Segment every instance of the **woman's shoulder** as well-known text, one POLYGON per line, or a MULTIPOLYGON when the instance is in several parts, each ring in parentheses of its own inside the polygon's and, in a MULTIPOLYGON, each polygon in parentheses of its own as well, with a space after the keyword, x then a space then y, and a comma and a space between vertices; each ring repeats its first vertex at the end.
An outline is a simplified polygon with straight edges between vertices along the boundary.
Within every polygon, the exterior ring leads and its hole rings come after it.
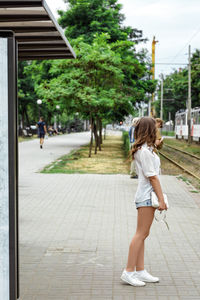
POLYGON ((153 152, 153 147, 148 145, 146 144, 148 143, 144 143, 141 147, 142 151, 146 151, 153 152))
POLYGON ((137 151, 134 156, 136 158, 134 159, 139 159, 139 160, 143 158, 152 158, 150 157, 154 156, 154 151, 153 147, 149 146, 146 143, 142 145, 137 151))
POLYGON ((141 155, 150 156, 154 155, 154 150, 152 146, 148 146, 147 144, 143 144, 141 148, 141 155))

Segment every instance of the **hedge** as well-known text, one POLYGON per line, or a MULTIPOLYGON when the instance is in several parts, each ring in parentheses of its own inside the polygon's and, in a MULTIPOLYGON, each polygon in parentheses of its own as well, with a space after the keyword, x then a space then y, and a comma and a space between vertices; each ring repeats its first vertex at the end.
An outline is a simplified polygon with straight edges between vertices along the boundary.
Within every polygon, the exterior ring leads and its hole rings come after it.
POLYGON ((123 141, 123 146, 125 157, 128 157, 130 149, 130 144, 129 135, 127 131, 123 131, 122 137, 123 141))

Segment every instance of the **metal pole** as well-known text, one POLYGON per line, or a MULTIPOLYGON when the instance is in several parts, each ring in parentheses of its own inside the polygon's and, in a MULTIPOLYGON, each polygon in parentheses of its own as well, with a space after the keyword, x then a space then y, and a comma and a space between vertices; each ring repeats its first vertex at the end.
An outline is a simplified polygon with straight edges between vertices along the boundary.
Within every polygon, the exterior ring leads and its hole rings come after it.
POLYGON ((160 118, 162 121, 163 117, 163 76, 161 73, 161 97, 160 112, 160 118))
POLYGON ((17 228, 18 230, 17 221, 17 214, 18 216, 17 207, 18 207, 17 202, 17 156, 16 158, 17 153, 16 149, 17 133, 16 110, 16 93, 17 95, 16 86, 16 64, 17 66, 16 57, 16 52, 15 45, 16 45, 14 37, 8 39, 8 102, 9 112, 8 117, 9 151, 9 196, 9 227, 10 237, 9 241, 10 257, 10 300, 14 300, 17 299, 17 289, 18 281, 17 274, 18 276, 17 266, 18 262, 17 251, 17 228))
POLYGON ((17 249, 16 250, 17 270, 17 300, 20 296, 20 274, 19 249, 19 160, 18 141, 19 132, 18 125, 19 121, 18 120, 18 84, 17 86, 18 78, 18 45, 15 39, 15 56, 16 54, 15 61, 15 70, 16 76, 15 81, 16 101, 16 122, 15 120, 16 126, 16 245, 17 249))
POLYGON ((188 128, 188 143, 190 146, 191 142, 191 45, 189 45, 188 54, 188 110, 187 114, 188 128))
POLYGON ((148 116, 151 117, 151 98, 149 98, 148 107, 148 116))
MULTIPOLYGON (((156 79, 155 78, 155 46, 158 41, 155 40, 155 36, 153 37, 152 46, 152 80, 156 79)), ((155 108, 153 105, 151 108, 151 116, 154 117, 155 117, 155 108)), ((154 103, 155 97, 153 92, 152 97, 152 104, 154 103)))

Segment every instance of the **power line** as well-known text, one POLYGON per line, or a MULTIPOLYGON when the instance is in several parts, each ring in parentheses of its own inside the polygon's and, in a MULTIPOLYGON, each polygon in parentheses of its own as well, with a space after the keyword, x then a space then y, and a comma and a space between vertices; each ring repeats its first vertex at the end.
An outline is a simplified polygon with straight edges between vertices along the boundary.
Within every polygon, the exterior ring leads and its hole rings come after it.
POLYGON ((192 40, 200 31, 200 26, 198 29, 192 36, 189 40, 179 52, 174 56, 173 61, 174 61, 177 56, 184 50, 187 45, 188 47, 188 45, 192 40))
POLYGON ((187 65, 189 64, 183 63, 154 63, 157 65, 187 65))

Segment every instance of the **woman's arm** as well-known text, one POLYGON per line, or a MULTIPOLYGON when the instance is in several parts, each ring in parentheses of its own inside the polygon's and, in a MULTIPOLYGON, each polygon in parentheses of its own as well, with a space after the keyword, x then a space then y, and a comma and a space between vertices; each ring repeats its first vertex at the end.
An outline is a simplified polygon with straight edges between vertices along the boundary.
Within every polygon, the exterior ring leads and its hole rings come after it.
POLYGON ((167 210, 166 203, 165 205, 164 198, 162 190, 160 183, 160 182, 157 176, 152 176, 150 177, 149 178, 150 182, 158 198, 159 203, 159 207, 158 210, 167 210))

